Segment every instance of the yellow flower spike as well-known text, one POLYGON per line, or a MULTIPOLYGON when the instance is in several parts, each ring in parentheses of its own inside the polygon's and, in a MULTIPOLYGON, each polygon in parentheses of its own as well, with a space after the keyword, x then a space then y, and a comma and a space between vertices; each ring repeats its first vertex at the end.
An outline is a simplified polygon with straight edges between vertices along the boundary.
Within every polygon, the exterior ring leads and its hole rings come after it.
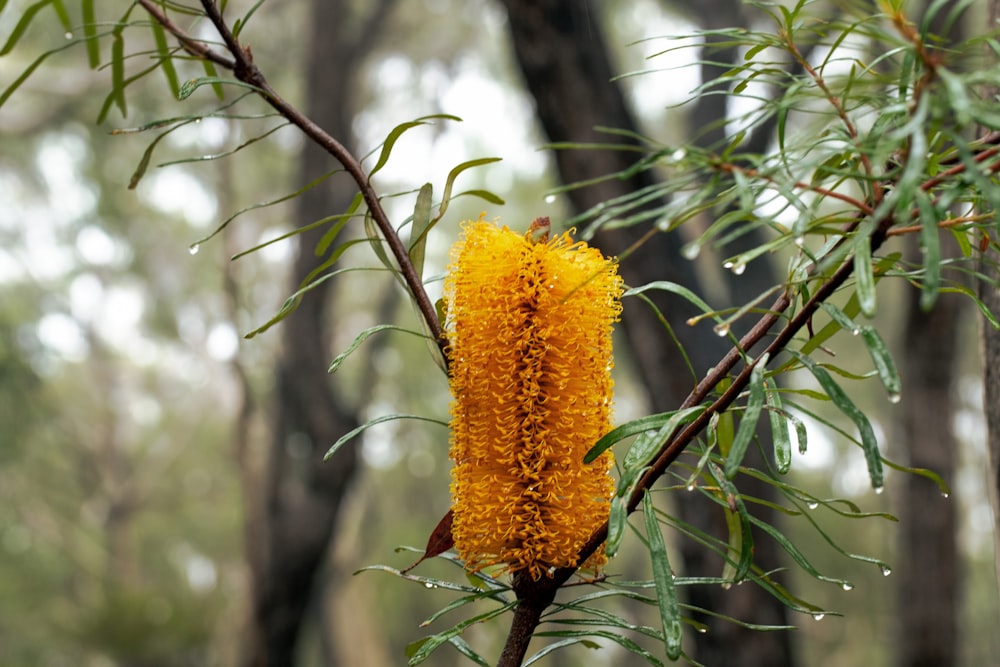
MULTIPOLYGON (((447 307, 446 333, 449 344, 450 382, 453 396, 451 428, 453 540, 470 571, 502 563, 511 572, 527 569, 534 580, 556 568, 577 566, 577 554, 594 530, 606 520, 614 484, 608 473, 614 461, 609 450, 588 466, 582 461, 589 448, 610 429, 612 383, 612 325, 620 316, 622 284, 614 262, 565 233, 549 240, 545 223, 536 222, 524 236, 480 219, 465 224, 461 238, 454 244, 444 290, 447 307)), ((583 565, 598 568, 605 560, 601 551, 583 565)))

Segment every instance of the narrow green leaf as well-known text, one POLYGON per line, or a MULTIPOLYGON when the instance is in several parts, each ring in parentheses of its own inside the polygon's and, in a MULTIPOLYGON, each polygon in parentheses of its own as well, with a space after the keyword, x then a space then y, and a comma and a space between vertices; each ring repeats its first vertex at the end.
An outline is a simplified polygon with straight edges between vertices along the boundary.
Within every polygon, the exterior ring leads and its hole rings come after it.
POLYGON ((891 355, 885 342, 876 329, 870 326, 863 326, 861 330, 861 335, 875 366, 877 372, 888 394, 889 400, 894 403, 899 401, 901 389, 901 380, 891 355))
POLYGON ((522 667, 528 667, 557 650, 571 645, 580 644, 590 649, 599 649, 600 645, 595 642, 581 638, 570 638, 549 644, 533 655, 523 663, 522 667))
POLYGON ((457 194, 451 199, 456 199, 463 196, 473 196, 493 204, 500 205, 504 205, 505 201, 503 198, 487 190, 479 189, 470 189, 457 194))
POLYGON ((124 58, 124 40, 120 32, 116 32, 113 36, 111 56, 112 92, 112 97, 123 118, 127 116, 127 103, 125 93, 124 58))
POLYGON ((449 638, 448 642, 452 645, 464 656, 482 667, 491 667, 491 663, 487 662, 483 657, 476 653, 468 643, 460 635, 449 638))
POLYGON ((728 588, 729 584, 742 582, 747 576, 753 563, 753 539, 751 529, 750 517, 741 495, 735 486, 713 462, 708 468, 724 496, 726 506, 724 510, 728 527, 727 558, 722 572, 723 586, 728 588))
POLYGON ((53 1, 51 0, 41 0, 41 1, 29 6, 22 11, 21 17, 10 34, 7 41, 0 50, 0 56, 7 55, 14 48, 29 26, 31 22, 40 10, 53 1))
POLYGON ((257 10, 263 5, 266 0, 257 0, 243 16, 238 22, 239 23, 238 28, 234 22, 233 36, 238 39, 241 32, 257 10))
POLYGON ((618 644, 630 652, 639 656, 655 667, 663 667, 663 663, 653 654, 635 642, 618 633, 598 630, 582 630, 578 631, 568 630, 557 630, 553 631, 535 632, 535 637, 596 637, 606 639, 618 644))
POLYGON ((842 586, 845 584, 851 585, 846 580, 833 578, 821 574, 789 539, 772 525, 752 515, 748 515, 751 523, 771 536, 792 559, 801 568, 808 574, 817 580, 836 584, 842 586))
POLYGON ((678 599, 668 556, 649 490, 647 489, 643 496, 643 513, 645 521, 647 544, 651 559, 654 580, 656 585, 658 607, 663 628, 666 653, 670 660, 677 660, 681 654, 682 626, 678 599))
POLYGON ((605 544, 605 553, 610 558, 616 554, 624 535, 628 517, 627 506, 627 499, 617 495, 612 498, 610 506, 608 525, 608 534, 605 544))
POLYGON ((72 21, 68 12, 62 0, 52 0, 52 4, 62 27, 68 36, 72 37, 72 21))
POLYGON ((672 411, 647 416, 628 422, 617 427, 598 440, 586 454, 583 463, 588 464, 594 461, 600 454, 625 438, 659 428, 671 418, 676 412, 672 411))
POLYGON ((180 95, 180 87, 177 73, 173 61, 165 29, 162 26, 158 21, 152 21, 151 25, 157 50, 160 60, 160 66, 167 81, 171 93, 174 97, 179 99, 180 95))
POLYGON ((395 265, 386 252, 382 244, 383 241, 379 230, 371 216, 370 212, 366 212, 364 219, 364 224, 369 244, 376 256, 385 268, 389 270, 402 283, 395 265))
POLYGON ((749 396, 747 406, 741 419, 731 447, 726 457, 724 470, 726 478, 731 480, 737 473, 750 443, 754 436, 762 407, 765 401, 764 375, 769 357, 766 352, 757 362, 751 372, 749 383, 749 396))
POLYGON ((324 456, 324 461, 328 460, 345 444, 367 429, 384 422, 405 419, 410 419, 429 422, 443 426, 447 428, 448 423, 438 419, 418 415, 398 414, 394 414, 377 417, 353 429, 338 439, 329 449, 324 456))
POLYGON ((428 232, 432 226, 431 215, 433 188, 432 183, 425 183, 419 190, 414 207, 408 253, 411 262, 418 277, 422 278, 428 232))
POLYGON ((137 187, 141 180, 147 172, 153 153, 158 144, 171 133, 180 128, 193 122, 193 120, 179 123, 156 136, 146 147, 131 177, 128 185, 128 189, 133 190, 137 187))
POLYGON ((866 415, 855 405, 844 391, 833 379, 826 370, 818 365, 809 357, 794 350, 787 351, 802 362, 811 372, 829 397, 845 415, 853 421, 858 429, 872 485, 876 492, 880 492, 884 485, 882 461, 873 429, 866 415))
POLYGON ((412 128, 427 124, 427 121, 434 119, 443 119, 457 121, 462 121, 458 117, 448 114, 434 114, 425 116, 397 125, 388 135, 382 145, 382 149, 376 163, 369 172, 368 177, 369 179, 382 169, 387 162, 394 147, 401 135, 412 128))
POLYGON ((82 14, 83 30, 88 56, 88 64, 91 69, 96 69, 100 64, 100 46, 97 31, 96 19, 94 9, 94 0, 82 0, 81 4, 82 8, 82 14))
POLYGON ((387 330, 391 330, 403 332, 423 338, 429 338, 424 333, 405 328, 400 326, 387 324, 379 324, 371 327, 362 331, 356 337, 346 350, 336 356, 331 363, 328 369, 328 373, 335 373, 346 358, 365 342, 369 337, 379 332, 387 330))
MULTIPOLYGON (((622 465, 625 471, 629 471, 643 468, 657 455, 663 445, 680 426, 691 421, 704 412, 705 406, 693 406, 682 410, 674 411, 662 426, 656 431, 647 431, 641 434, 632 445, 623 460, 622 465)), ((625 495, 620 488, 619 490, 620 495, 625 495)))
MULTIPOLYGON (((223 83, 234 83, 234 81, 219 78, 216 68, 213 62, 206 59, 202 59, 202 67, 206 74, 207 80, 211 85, 216 96, 220 100, 225 100, 225 92, 223 87, 223 83)), ((252 91, 259 92, 257 88, 244 83, 243 85, 252 91)))
POLYGON ((519 603, 515 600, 508 603, 498 608, 465 620, 449 629, 418 641, 407 647, 408 665, 412 666, 420 664, 425 660, 438 648, 443 644, 449 642, 452 637, 457 637, 470 626, 496 617, 511 609, 519 603), (411 653, 411 647, 415 648, 411 653))
POLYGON ((783 411, 781 398, 776 385, 772 379, 765 379, 766 400, 771 429, 774 452, 775 466, 779 474, 785 474, 789 471, 791 463, 791 438, 788 424, 789 420, 783 411))
POLYGON ((868 235, 858 239, 855 244, 854 267, 856 282, 856 289, 862 313, 869 318, 874 317, 876 310, 876 291, 870 243, 868 235))
POLYGON ((667 281, 654 281, 638 287, 629 289, 624 292, 622 297, 636 296, 650 290, 660 290, 672 293, 685 299, 697 307, 706 315, 713 317, 717 323, 721 323, 722 319, 718 315, 716 311, 709 307, 707 303, 687 288, 673 282, 667 281))
POLYGON ((9 86, 0 93, 0 106, 1 108, 13 94, 34 72, 47 58, 57 53, 72 47, 76 46, 79 40, 75 40, 59 47, 45 52, 37 58, 23 71, 19 74, 9 86))
POLYGON ((475 167, 500 161, 502 158, 494 157, 481 158, 461 163, 452 169, 447 176, 443 191, 442 200, 439 206, 438 214, 435 218, 435 222, 441 219, 444 215, 450 202, 452 190, 456 179, 463 171, 475 167))
POLYGON ((325 255, 330 245, 338 236, 343 227, 351 220, 363 201, 363 196, 359 191, 353 198, 351 203, 343 214, 336 216, 332 216, 326 219, 328 221, 336 220, 335 224, 328 229, 317 244, 314 251, 316 256, 320 257, 325 255))

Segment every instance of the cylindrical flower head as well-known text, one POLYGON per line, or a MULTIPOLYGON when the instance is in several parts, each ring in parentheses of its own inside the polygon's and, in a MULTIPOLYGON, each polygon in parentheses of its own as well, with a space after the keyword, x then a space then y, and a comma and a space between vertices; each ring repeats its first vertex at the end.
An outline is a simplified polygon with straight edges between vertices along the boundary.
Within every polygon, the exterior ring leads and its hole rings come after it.
MULTIPOLYGON (((451 389, 453 394, 451 429, 453 537, 456 548, 470 570, 505 563, 510 571, 526 569, 535 580, 552 568, 577 566, 577 554, 594 530, 606 520, 614 484, 608 473, 613 461, 610 450, 586 466, 582 459, 591 446, 609 430, 612 398, 612 324, 619 318, 622 283, 614 264, 598 251, 565 235, 535 243, 531 232, 523 235, 481 220, 465 224, 463 235, 452 248, 449 272, 445 282, 451 389)), ((604 563, 603 551, 583 565, 594 568, 604 563)))

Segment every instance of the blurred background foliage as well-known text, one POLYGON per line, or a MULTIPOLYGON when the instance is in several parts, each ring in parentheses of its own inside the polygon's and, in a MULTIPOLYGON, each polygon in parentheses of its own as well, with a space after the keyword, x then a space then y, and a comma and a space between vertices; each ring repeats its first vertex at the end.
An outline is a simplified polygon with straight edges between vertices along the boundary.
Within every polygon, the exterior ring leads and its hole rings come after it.
MULTIPOLYGON (((236 123, 212 118, 188 124, 158 142, 150 167, 134 191, 126 188, 155 131, 112 135, 111 131, 177 115, 177 106, 157 75, 129 87, 127 119, 115 110, 95 125, 110 87, 108 68, 89 69, 82 47, 53 55, 0 110, 0 631, 0 662, 5 665, 245 665, 254 584, 251 543, 274 426, 281 325, 246 342, 241 336, 269 319, 288 295, 295 240, 285 240, 231 263, 230 256, 305 224, 290 201, 249 209, 213 240, 188 249, 233 213, 302 189, 301 137, 286 127, 227 159, 160 164, 231 151, 281 123, 271 116, 236 123)), ((504 6, 488 0, 423 0, 411 2, 337 2, 348 31, 382 8, 377 36, 357 58, 349 95, 335 87, 322 93, 346 108, 351 136, 340 137, 366 154, 397 124, 432 112, 458 115, 462 123, 439 121, 406 134, 377 180, 383 192, 407 192, 429 179, 438 185, 454 164, 485 155, 504 161, 462 174, 462 189, 486 188, 507 200, 486 213, 516 227, 542 214, 565 220, 572 206, 564 197, 547 195, 559 178, 510 49, 504 6)), ((447 432, 436 426, 401 420, 370 429, 354 446, 361 453, 320 571, 313 582, 295 650, 296 665, 401 665, 404 646, 424 633, 416 625, 446 602, 444 595, 375 573, 351 574, 369 563, 409 564, 415 554, 393 551, 399 545, 421 545, 448 505, 447 432)), ((959 519, 955 528, 962 561, 957 611, 961 665, 988 665, 1000 652, 998 603, 985 481, 980 376, 972 317, 963 317, 957 335, 957 394, 951 421, 958 439, 958 464, 948 481, 959 519)), ((898 578, 842 558, 793 525, 787 532, 819 569, 855 583, 848 592, 801 577, 796 593, 844 616, 795 622, 795 664, 823 667, 897 664, 898 578)), ((384 332, 344 363, 336 378, 337 396, 361 421, 392 412, 447 418, 448 384, 417 338, 384 332)), ((614 1, 591 3, 593 24, 603 27, 617 72, 643 69, 653 46, 634 43, 644 37, 689 33, 705 23, 696 2, 614 1)), ((279 91, 305 106, 311 3, 264 3, 244 36, 279 91)), ((871 494, 862 460, 834 435, 815 425, 810 451, 794 461, 791 480, 818 495, 850 497, 866 510, 900 514, 899 474, 889 474, 884 496, 871 494)), ((385 274, 357 272, 333 283, 325 357, 313 361, 320 370, 365 327, 390 320, 412 328, 415 317, 385 274)), ((667 143, 683 140, 699 122, 680 104, 699 83, 697 67, 623 79, 627 99, 647 134, 667 143)), ((818 509, 815 518, 844 549, 906 562, 894 523, 844 520, 818 509)), ((6 86, 42 51, 71 38, 53 12, 44 11, 0 65, 0 86, 6 86)), ((888 458, 901 458, 900 410, 869 384, 853 395, 876 424, 888 458)), ((486 203, 460 197, 429 242, 427 277, 441 273, 459 221, 477 217, 486 203)), ((616 404, 620 422, 648 413, 645 395, 626 351, 618 353, 616 404)), ((879 323, 901 357, 904 353, 906 285, 883 285, 879 323)), ((556 653, 546 665, 624 664, 620 651, 556 653)), ((306 442, 293 434, 281 441, 288 460, 302 463, 330 444, 306 442)), ((10 0, 0 13, 0 43, 6 39, 29 2, 10 0)), ((473 627, 477 646, 503 640, 502 626, 473 627)), ((865 356, 856 338, 835 345, 840 361, 865 356)), ((420 567, 427 576, 452 576, 454 567, 437 559, 420 567)), ((219 106, 206 88, 180 113, 219 106)), ((376 266, 365 246, 344 257, 349 266, 376 266)), ((407 217, 408 200, 386 202, 395 220, 407 217)), ((180 62, 181 79, 199 75, 195 64, 180 62)), ((710 278, 718 271, 702 256, 700 270, 710 278)), ((971 11, 965 18, 974 29, 982 17, 971 11)), ((441 651, 432 664, 449 664, 441 651)))

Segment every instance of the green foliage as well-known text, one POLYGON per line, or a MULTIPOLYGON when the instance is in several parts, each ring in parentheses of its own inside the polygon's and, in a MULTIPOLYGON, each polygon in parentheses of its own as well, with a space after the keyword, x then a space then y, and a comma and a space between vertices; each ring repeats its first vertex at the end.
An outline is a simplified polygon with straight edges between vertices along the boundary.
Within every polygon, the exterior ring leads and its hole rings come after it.
MULTIPOLYGON (((796 596, 780 572, 764 571, 754 560, 754 533, 774 541, 804 576, 847 590, 853 585, 821 567, 781 528, 754 515, 765 504, 816 535, 841 557, 889 570, 879 558, 851 553, 810 512, 816 506, 841 519, 895 519, 884 513, 864 512, 850 500, 822 498, 783 479, 793 465, 793 429, 800 453, 806 450, 808 417, 860 446, 875 493, 884 487, 884 466, 926 476, 947 489, 935 473, 897 465, 883 458, 870 420, 843 384, 877 377, 893 402, 904 388, 884 338, 871 321, 878 312, 878 288, 887 278, 914 284, 928 310, 944 290, 966 294, 996 324, 972 290, 958 282, 986 248, 996 248, 1000 230, 992 212, 1000 205, 1000 115, 982 87, 1000 80, 1000 68, 979 58, 984 45, 1000 53, 994 33, 943 49, 929 32, 933 13, 948 11, 945 23, 954 22, 970 3, 933 2, 919 25, 904 13, 906 3, 883 1, 877 14, 858 6, 832 10, 824 3, 803 0, 793 5, 761 3, 753 7, 771 22, 767 29, 730 28, 702 34, 743 51, 743 61, 716 80, 703 82, 695 92, 753 101, 728 122, 738 129, 719 146, 665 145, 652 140, 600 146, 634 151, 636 164, 609 180, 651 169, 668 176, 643 189, 607 202, 571 220, 586 238, 605 228, 644 225, 664 234, 692 230, 684 259, 694 262, 702 252, 722 257, 722 266, 739 276, 751 262, 782 260, 788 268, 779 284, 733 309, 716 309, 688 287, 664 280, 632 286, 624 293, 655 307, 646 292, 667 292, 698 309, 692 325, 709 318, 734 349, 704 380, 687 360, 696 386, 684 406, 624 423, 592 445, 587 462, 611 448, 624 449, 602 546, 609 557, 627 552, 631 513, 641 506, 645 530, 632 532, 646 546, 648 581, 623 581, 603 574, 571 583, 586 592, 573 597, 568 572, 559 583, 566 594, 551 604, 534 636, 552 638, 523 664, 535 663, 558 649, 616 644, 654 666, 680 659, 696 664, 683 650, 683 628, 705 629, 695 617, 715 613, 683 603, 678 591, 695 586, 756 585, 792 611, 818 618, 833 612, 796 596), (726 537, 715 537, 655 506, 650 486, 664 478, 660 496, 697 491, 725 519, 726 537), (675 574, 667 551, 672 539, 690 540, 720 560, 719 577, 696 579, 675 574), (860 374, 821 358, 824 344, 842 330, 857 336, 871 360, 871 371, 860 374), (761 443, 760 412, 767 411, 774 468, 758 469, 746 464, 747 451, 761 443), (660 627, 625 620, 623 601, 654 608, 660 627), (750 478, 770 485, 779 497, 777 504, 742 493, 739 485, 750 478), (920 264, 908 264, 892 242, 907 235, 920 239, 920 264), (958 237, 964 257, 947 259, 941 251, 941 233, 958 237), (808 387, 784 386, 787 375, 804 369, 816 382, 808 387), (839 418, 819 413, 817 402, 836 409, 858 434, 846 431, 839 418), (753 316, 760 316, 742 340, 731 332, 753 316), (729 255, 731 243, 747 237, 760 241, 729 255), (969 139, 977 125, 989 130, 983 138, 969 139)), ((272 317, 246 335, 251 338, 283 320, 319 285, 359 270, 389 272, 415 301, 423 329, 381 322, 363 329, 329 364, 331 374, 377 333, 393 329, 429 339, 437 361, 444 365, 439 318, 423 289, 429 239, 456 198, 467 195, 499 205, 504 199, 480 187, 454 193, 459 176, 500 158, 464 160, 447 172, 437 200, 433 180, 411 191, 385 195, 373 181, 405 133, 437 121, 460 121, 450 114, 433 114, 396 125, 373 151, 370 168, 334 142, 326 147, 344 166, 278 195, 238 209, 192 246, 195 251, 244 215, 288 202, 346 171, 358 189, 349 207, 237 253, 234 260, 306 231, 325 230, 315 249, 319 263, 272 317), (378 266, 343 266, 349 250, 370 247, 378 266), (390 223, 384 204, 402 199, 410 216, 390 223), (361 220, 365 234, 342 238, 345 227, 361 220)), ((81 2, 83 36, 38 55, 0 94, 0 108, 51 55, 83 44, 90 68, 107 71, 110 90, 97 116, 103 123, 114 109, 125 118, 137 84, 159 70, 171 95, 192 111, 117 131, 118 135, 155 131, 131 176, 130 189, 140 185, 164 139, 201 119, 272 123, 223 153, 170 160, 159 165, 212 161, 237 155, 292 124, 323 143, 261 80, 248 77, 246 64, 234 63, 232 77, 217 72, 228 64, 184 42, 171 47, 168 25, 135 4, 116 20, 101 22, 91 0, 81 2)), ((431 626, 457 610, 468 616, 409 645, 407 663, 417 666, 446 644, 476 664, 492 664, 464 637, 469 629, 520 609, 515 588, 488 573, 468 574, 448 552, 437 557, 462 572, 452 581, 381 566, 370 567, 430 589, 445 589, 458 595, 422 624, 431 626)), ((86 632, 95 635, 120 632, 116 618, 134 617, 146 593, 125 588, 108 593, 86 632)), ((0 51, 0 57, 15 51, 38 16, 49 6, 68 34, 75 20, 60 0, 43 0, 25 8, 0 51)), ((424 415, 379 414, 331 444, 327 458, 370 427, 403 418, 445 424, 424 415)), ((194 611, 176 629, 176 641, 198 643, 202 628, 194 611)), ((229 37, 237 40, 263 3, 258 1, 233 23, 229 37)), ((173 3, 152 3, 159 11, 201 13, 173 3)), ((127 628, 128 638, 151 632, 141 624, 127 628)), ((661 312, 665 338, 680 346, 661 312)), ((702 42, 664 48, 661 57, 702 42)), ((126 638, 112 637, 128 654, 126 638)), ((752 626, 764 632, 784 626, 752 626)))

